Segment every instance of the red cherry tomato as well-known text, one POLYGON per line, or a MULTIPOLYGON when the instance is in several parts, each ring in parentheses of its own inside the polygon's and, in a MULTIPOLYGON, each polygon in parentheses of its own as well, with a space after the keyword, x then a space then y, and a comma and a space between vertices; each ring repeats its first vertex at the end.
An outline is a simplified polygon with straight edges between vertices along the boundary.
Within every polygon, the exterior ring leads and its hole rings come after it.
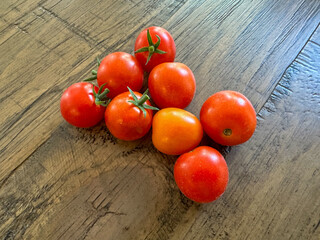
POLYGON ((187 107, 191 102, 194 96, 196 88, 196 84, 194 76, 192 72, 189 67, 182 63, 172 62, 174 63, 163 63, 155 67, 150 73, 148 81, 148 85, 150 92, 151 97, 155 103, 159 108, 163 108, 174 107, 183 109, 187 107))
POLYGON ((256 113, 250 101, 245 96, 238 92, 232 91, 221 91, 210 96, 203 105, 200 112, 200 120, 205 132, 216 142, 222 145, 230 146, 243 143, 250 139, 254 132, 256 127, 256 113))
MULTIPOLYGON (((67 88, 63 94, 60 101, 60 110, 63 117, 66 121, 73 125, 77 127, 85 128, 94 126, 102 120, 105 112, 105 107, 95 104, 95 94, 93 91, 93 86, 91 83, 81 82, 80 83, 76 83, 67 88)), ((99 88, 95 87, 95 91, 97 92, 99 88)))
POLYGON ((145 71, 149 72, 156 66, 161 63, 166 62, 173 62, 175 58, 176 53, 176 49, 174 41, 172 37, 168 31, 163 28, 154 26, 146 29, 141 32, 138 36, 135 43, 135 55, 138 60, 145 71), (149 36, 147 35, 149 31, 149 36))
POLYGON ((120 94, 111 101, 107 107, 105 114, 105 122, 107 127, 113 136, 119 139, 129 141, 138 139, 142 137, 147 134, 151 127, 153 114, 152 109, 151 103, 147 100, 148 98, 146 94, 143 95, 137 92, 131 92, 125 92, 120 94))
POLYGON ((191 113, 182 109, 176 108, 166 108, 161 110, 156 113, 153 119, 152 128, 152 137, 153 145, 161 152, 170 155, 179 155, 189 151, 197 147, 202 139, 203 133, 201 124, 197 117, 191 113))
POLYGON ((140 91, 143 83, 144 77, 143 70, 139 63, 135 57, 127 53, 121 52, 115 52, 106 56, 101 62, 98 69, 97 74, 97 80, 99 87, 106 83, 106 86, 110 91, 108 95, 109 98, 113 98, 119 94, 128 91, 127 87, 129 87, 134 91, 140 91))
POLYGON ((228 168, 223 156, 216 150, 207 146, 200 146, 192 151, 181 155, 177 160, 174 167, 174 177, 177 185, 183 194, 191 200, 201 203, 206 203, 214 201, 222 195, 227 187, 228 179, 228 168))

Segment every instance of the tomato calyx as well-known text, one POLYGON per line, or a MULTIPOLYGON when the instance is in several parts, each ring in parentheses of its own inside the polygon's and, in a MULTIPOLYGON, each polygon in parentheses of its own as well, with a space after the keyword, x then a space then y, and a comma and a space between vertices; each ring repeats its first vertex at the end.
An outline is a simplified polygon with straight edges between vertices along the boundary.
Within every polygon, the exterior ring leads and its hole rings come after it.
MULTIPOLYGON (((103 90, 103 89, 106 84, 106 83, 100 86, 97 93, 94 88, 99 86, 95 83, 92 83, 93 87, 92 90, 95 100, 95 104, 98 105, 105 107, 108 105, 111 100, 107 98, 107 94, 111 91, 107 88, 103 90)), ((87 82, 91 82, 95 80, 97 80, 97 72, 96 70, 92 70, 91 73, 93 76, 82 81, 87 82)), ((98 67, 100 66, 101 62, 101 61, 98 56, 97 59, 96 57, 98 67)))
POLYGON ((151 58, 154 53, 163 54, 167 53, 166 52, 159 49, 158 48, 160 44, 161 40, 161 39, 157 34, 156 36, 158 40, 156 43, 153 43, 150 33, 149 29, 147 29, 147 38, 149 46, 143 47, 135 51, 135 53, 147 52, 147 51, 149 52, 147 60, 145 65, 147 65, 151 58))
POLYGON ((144 92, 140 99, 137 98, 137 97, 132 90, 128 87, 128 89, 131 95, 134 100, 129 100, 127 101, 133 104, 137 107, 143 112, 145 118, 146 116, 146 109, 155 110, 159 110, 158 108, 151 106, 147 104, 145 104, 146 101, 150 99, 150 97, 146 94, 148 93, 148 89, 144 92))
MULTIPOLYGON (((97 79, 97 72, 96 70, 92 70, 91 73, 93 76, 83 80, 83 81, 88 82, 93 81, 97 79)), ((100 66, 101 62, 102 61, 98 58, 100 57, 98 57, 96 58, 98 67, 100 66)))
POLYGON ((95 103, 96 105, 100 105, 104 107, 106 107, 109 103, 112 100, 107 98, 107 94, 110 92, 108 88, 107 87, 104 91, 103 89, 106 84, 105 82, 99 89, 97 93, 95 90, 95 85, 93 85, 93 89, 92 89, 94 97, 95 97, 95 103))
POLYGON ((223 130, 223 134, 226 136, 231 136, 232 134, 232 130, 228 128, 227 128, 223 130))

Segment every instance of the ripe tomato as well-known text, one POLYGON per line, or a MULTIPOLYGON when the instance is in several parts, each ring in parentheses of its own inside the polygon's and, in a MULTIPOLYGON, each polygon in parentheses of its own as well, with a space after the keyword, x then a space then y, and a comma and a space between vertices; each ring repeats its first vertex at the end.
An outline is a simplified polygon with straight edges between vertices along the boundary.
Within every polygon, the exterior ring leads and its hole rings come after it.
POLYGON ((148 81, 148 85, 150 92, 151 97, 155 103, 159 108, 175 107, 184 109, 190 104, 194 96, 196 88, 196 84, 194 76, 192 72, 189 67, 182 63, 172 62, 174 63, 163 63, 155 67, 150 73, 148 81))
POLYGON ((97 80, 99 87, 106 83, 106 87, 111 91, 108 95, 109 98, 113 98, 119 94, 128 90, 127 87, 129 87, 134 91, 139 91, 143 85, 144 75, 143 70, 139 63, 135 57, 127 53, 121 52, 115 52, 106 56, 101 62, 98 69, 97 74, 97 80))
MULTIPOLYGON (((105 112, 105 107, 96 103, 100 103, 102 99, 96 98, 102 94, 97 95, 98 88, 94 86, 90 83, 83 82, 79 82, 72 85, 66 89, 61 98, 60 103, 60 110, 63 117, 66 121, 75 126, 85 128, 94 126, 102 120, 105 112), (93 92, 93 87, 95 88, 93 92)), ((100 89, 100 93, 102 89, 100 89)))
POLYGON ((198 146, 203 136, 203 132, 201 124, 199 120, 191 113, 182 109, 176 108, 166 108, 161 110, 156 113, 153 119, 152 128, 152 140, 155 147, 161 152, 170 155, 179 155, 189 151, 193 149, 198 146))
POLYGON ((163 28, 154 26, 146 29, 141 32, 138 36, 135 43, 135 55, 137 59, 140 63, 145 71, 149 72, 157 65, 164 62, 173 62, 175 58, 176 53, 176 49, 174 41, 172 37, 168 31, 163 28))
POLYGON ((250 101, 245 96, 238 92, 232 91, 221 91, 210 96, 203 105, 200 112, 200 120, 205 132, 216 142, 222 145, 230 146, 240 144, 246 142, 254 133, 256 126, 256 113, 250 101))
POLYGON ((122 93, 115 97, 109 104, 105 112, 105 122, 107 127, 111 133, 113 135, 117 138, 128 141, 138 139, 144 136, 150 130, 152 122, 152 118, 153 114, 152 110, 157 110, 156 108, 152 107, 150 102, 148 101, 149 97, 144 93, 143 95, 137 92, 133 92, 130 88, 130 91, 122 93))
POLYGON ((207 146, 200 146, 192 151, 181 155, 177 160, 174 167, 174 177, 177 185, 183 194, 191 200, 201 203, 206 203, 214 201, 222 195, 227 187, 229 174, 227 165, 223 156, 215 149, 207 146))

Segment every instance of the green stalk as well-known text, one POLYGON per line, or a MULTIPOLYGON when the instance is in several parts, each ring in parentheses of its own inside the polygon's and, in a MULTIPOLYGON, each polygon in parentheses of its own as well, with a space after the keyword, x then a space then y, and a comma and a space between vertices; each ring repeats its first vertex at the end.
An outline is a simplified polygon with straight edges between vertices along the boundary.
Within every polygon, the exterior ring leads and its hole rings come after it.
POLYGON ((147 65, 151 58, 154 53, 163 54, 167 53, 166 52, 159 49, 158 48, 160 44, 161 40, 161 39, 157 34, 156 36, 158 40, 156 43, 153 43, 151 35, 149 29, 147 29, 147 38, 149 46, 143 47, 135 51, 135 53, 148 52, 149 52, 147 60, 145 65, 147 65))
POLYGON ((132 90, 128 87, 128 89, 131 95, 134 100, 129 100, 128 102, 132 103, 142 111, 144 115, 145 118, 146 116, 146 109, 155 110, 159 110, 158 108, 151 106, 147 104, 145 104, 146 101, 150 99, 151 98, 147 95, 148 91, 147 89, 143 94, 139 100, 132 90))

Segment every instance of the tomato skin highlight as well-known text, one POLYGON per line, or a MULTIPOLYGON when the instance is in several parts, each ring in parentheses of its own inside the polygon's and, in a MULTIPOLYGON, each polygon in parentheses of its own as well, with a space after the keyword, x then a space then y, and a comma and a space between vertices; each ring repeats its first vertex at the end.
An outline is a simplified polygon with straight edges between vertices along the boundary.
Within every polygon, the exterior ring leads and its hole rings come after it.
MULTIPOLYGON (((127 141, 137 140, 147 134, 151 127, 153 114, 153 111, 149 109, 145 109, 146 111, 146 116, 144 116, 143 112, 137 107, 132 103, 128 102, 129 100, 133 100, 133 98, 129 92, 124 92, 115 97, 109 104, 105 112, 105 122, 107 127, 113 136, 119 139, 127 141)), ((138 99, 143 95, 138 92, 134 92, 138 99)), ((148 99, 145 104, 152 106, 148 99)))
POLYGON ((255 130, 257 121, 256 118, 256 113, 250 101, 245 96, 238 92, 227 90, 215 93, 206 100, 203 105, 200 112, 200 120, 205 132, 216 142, 222 145, 231 146, 243 143, 250 139, 255 130))
POLYGON ((171 63, 163 63, 154 67, 149 76, 148 82, 148 86, 150 93, 151 97, 155 103, 159 108, 163 108, 174 107, 183 109, 187 107, 191 102, 194 96, 196 89, 196 82, 193 73, 189 67, 182 63, 175 62, 171 63))
POLYGON ((158 48, 167 53, 161 54, 157 53, 153 53, 153 54, 148 63, 146 64, 148 58, 149 52, 145 52, 135 53, 135 56, 143 68, 146 72, 150 72, 154 67, 162 63, 167 62, 173 62, 175 58, 176 52, 176 48, 174 40, 170 33, 162 27, 153 26, 143 30, 138 36, 136 40, 134 50, 136 51, 141 48, 149 46, 147 35, 147 30, 149 29, 153 44, 154 42, 155 44, 158 40, 156 36, 157 34, 161 40, 158 48))
MULTIPOLYGON (((104 117, 105 107, 95 104, 95 98, 93 92, 93 84, 84 82, 80 82, 71 85, 66 89, 62 95, 60 102, 60 110, 61 114, 66 121, 72 125, 77 127, 84 128, 88 128, 93 126, 99 123, 104 117)), ((97 92, 99 88, 95 87, 95 91, 97 92)))
POLYGON ((202 139, 203 134, 203 130, 200 122, 195 115, 189 112, 182 109, 176 108, 166 108, 162 109, 156 113, 153 119, 152 126, 152 141, 154 146, 161 152, 170 155, 179 155, 189 151, 197 147, 202 139))
POLYGON ((182 193, 188 198, 196 202, 203 203, 209 203, 219 198, 224 193, 228 183, 229 174, 226 162, 223 156, 215 149, 207 146, 200 146, 193 150, 180 156, 177 160, 174 167, 174 177, 177 185, 182 193))
POLYGON ((104 88, 108 88, 110 91, 107 96, 110 98, 113 98, 119 94, 128 91, 127 87, 129 87, 134 91, 138 91, 142 88, 144 77, 143 69, 135 57, 130 54, 123 52, 115 52, 106 56, 101 62, 98 69, 97 74, 97 80, 99 87, 105 83, 107 84, 104 88))

